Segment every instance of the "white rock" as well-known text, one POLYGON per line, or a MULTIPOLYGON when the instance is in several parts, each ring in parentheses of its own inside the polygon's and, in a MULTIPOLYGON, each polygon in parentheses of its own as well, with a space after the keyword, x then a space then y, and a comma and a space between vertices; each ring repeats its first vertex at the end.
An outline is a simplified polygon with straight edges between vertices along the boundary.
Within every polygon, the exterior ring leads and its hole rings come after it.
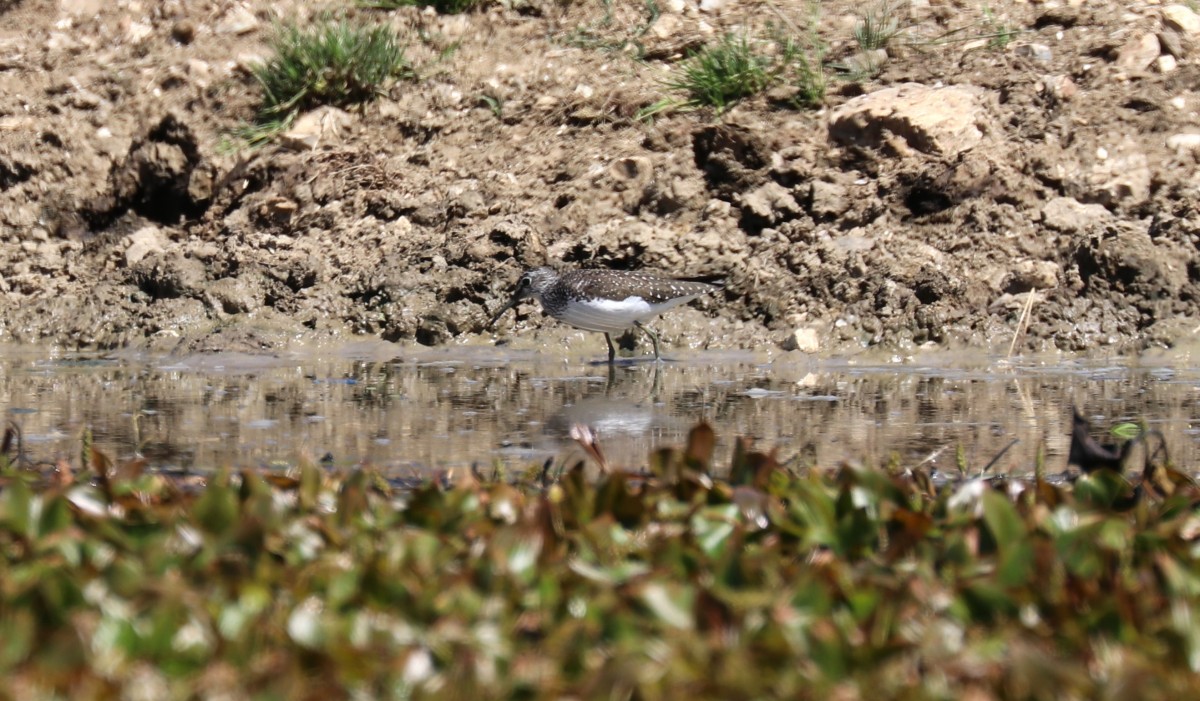
POLYGON ((782 341, 781 346, 785 351, 797 350, 806 353, 814 353, 818 351, 820 347, 818 331, 811 327, 801 327, 796 329, 782 341))
POLYGON ((186 66, 187 73, 194 79, 201 80, 207 79, 211 73, 211 67, 209 63, 199 59, 192 58, 187 61, 186 66))
POLYGON ((1177 66, 1177 61, 1174 56, 1167 54, 1163 54, 1158 57, 1155 62, 1155 68, 1160 73, 1168 73, 1174 70, 1177 66))
POLYGON ((1068 101, 1077 95, 1078 89, 1076 85, 1070 77, 1065 75, 1048 76, 1044 82, 1046 89, 1059 100, 1068 101))
POLYGON ((874 50, 859 52, 849 57, 845 61, 845 65, 850 72, 869 73, 873 74, 877 72, 887 63, 889 56, 885 49, 874 49, 874 50))
POLYGON ((343 131, 351 125, 352 117, 346 112, 333 106, 322 106, 300 116, 289 130, 283 133, 280 138, 283 145, 296 150, 308 150, 316 148, 322 142, 338 141, 343 131))
POLYGON ((984 118, 978 95, 978 89, 968 86, 955 86, 932 88, 920 84, 906 83, 854 98, 832 112, 829 119, 829 135, 836 141, 874 148, 889 143, 889 139, 898 138, 917 151, 933 155, 952 156, 971 149, 983 139, 980 125, 984 118))
POLYGON ((1057 287, 1061 268, 1058 263, 1052 261, 1038 260, 1026 260, 1017 262, 1012 272, 1013 281, 1019 284, 1024 290, 1037 289, 1049 289, 1057 287))
POLYGON ((1089 230, 1095 226, 1109 221, 1112 217, 1111 213, 1103 206, 1098 204, 1083 204, 1070 197, 1058 197, 1051 200, 1044 205, 1041 214, 1042 223, 1049 228, 1069 233, 1089 230))
POLYGON ((728 6, 732 4, 732 0, 700 0, 699 8, 702 12, 711 13, 716 13, 724 9, 728 6))
POLYGON ((59 4, 59 8, 63 13, 77 17, 97 15, 106 5, 106 0, 60 0, 59 4))
POLYGON ((239 35, 248 33, 257 28, 259 22, 256 16, 244 5, 239 4, 230 9, 215 23, 215 32, 219 34, 230 34, 239 35))
POLYGON ((1119 49, 1116 61, 1116 67, 1129 72, 1138 72, 1146 69, 1157 59, 1161 52, 1161 47, 1157 36, 1151 33, 1145 33, 1132 38, 1119 49))
POLYGON ((136 44, 140 43, 152 34, 154 30, 150 24, 143 22, 133 22, 128 25, 124 36, 126 43, 136 44))
POLYGON ((1129 205, 1141 204, 1149 199, 1152 177, 1149 158, 1139 142, 1131 137, 1127 137, 1106 150, 1107 158, 1103 160, 1098 159, 1091 169, 1089 180, 1090 189, 1085 199, 1107 205, 1122 203, 1129 205))
POLYGON ((51 32, 43 47, 49 52, 72 49, 80 44, 70 35, 62 32, 51 32))
POLYGON ((654 36, 660 39, 665 39, 677 34, 682 24, 682 20, 678 14, 662 14, 654 23, 650 28, 650 33, 654 36))
POLYGON ((1053 53, 1050 47, 1043 44, 1034 43, 1017 46, 1014 51, 1017 55, 1043 62, 1050 62, 1053 58, 1053 53))
POLYGON ((1173 135, 1167 139, 1167 146, 1172 149, 1180 153, 1191 153, 1200 150, 1200 133, 1182 133, 1173 135))
POLYGON ((1162 9, 1163 24, 1168 27, 1190 37, 1200 36, 1200 15, 1186 6, 1177 4, 1168 6, 1162 9))
POLYGON ((126 237, 127 245, 125 256, 127 266, 132 266, 152 253, 164 253, 165 240, 158 228, 153 226, 149 226, 139 229, 126 237))

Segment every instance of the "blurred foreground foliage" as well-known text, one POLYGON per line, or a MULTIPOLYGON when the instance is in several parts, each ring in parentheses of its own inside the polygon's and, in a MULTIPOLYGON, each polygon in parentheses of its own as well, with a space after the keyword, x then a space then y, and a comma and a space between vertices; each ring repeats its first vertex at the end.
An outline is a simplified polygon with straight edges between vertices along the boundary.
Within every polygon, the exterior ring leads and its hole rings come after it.
MULTIPOLYGON (((739 441, 724 481, 712 478, 713 431, 701 424, 685 448, 657 450, 646 475, 589 473, 580 465, 551 480, 544 470, 493 480, 469 473, 401 487, 368 470, 334 472, 309 463, 287 473, 222 472, 198 489, 135 464, 116 465, 85 445, 88 477, 8 468, 0 483, 0 698, 204 698, 709 699, 1128 699, 1189 698, 1200 685, 1200 495, 1191 481, 1163 467, 1153 489, 1135 489, 1115 471, 1097 469, 1067 488, 1041 480, 968 480, 937 486, 921 469, 790 469, 739 441)), ((602 465, 599 447, 584 435, 584 449, 602 465)))

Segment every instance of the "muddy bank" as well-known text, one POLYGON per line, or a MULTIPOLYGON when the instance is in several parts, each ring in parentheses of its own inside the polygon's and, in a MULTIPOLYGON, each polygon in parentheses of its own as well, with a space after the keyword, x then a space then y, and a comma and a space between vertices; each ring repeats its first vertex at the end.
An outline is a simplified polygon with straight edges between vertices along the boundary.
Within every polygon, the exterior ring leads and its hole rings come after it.
MULTIPOLYGON (((0 5, 0 93, 10 96, 0 108, 0 341, 49 341, 76 348, 144 347, 176 351, 279 349, 299 338, 340 340, 359 334, 427 346, 508 341, 524 346, 604 343, 546 321, 529 306, 488 335, 481 328, 523 268, 546 263, 724 276, 725 295, 681 310, 659 324, 668 346, 739 348, 778 346, 800 329, 828 352, 927 345, 1008 348, 1027 308, 1018 350, 1133 350, 1191 339, 1197 327, 1197 175, 1200 18, 1185 7, 991 3, 987 17, 974 3, 912 2, 899 11, 902 31, 875 76, 833 80, 824 110, 789 107, 786 85, 718 117, 702 112, 668 114, 648 123, 632 117, 665 95, 662 83, 687 51, 730 31, 766 32, 779 7, 756 2, 666 3, 651 17, 640 2, 614 2, 609 18, 587 3, 543 3, 448 17, 412 9, 356 15, 393 24, 406 38, 422 79, 402 82, 361 111, 317 114, 308 133, 256 151, 228 149, 229 131, 252 115, 258 93, 245 68, 266 53, 274 10, 292 18, 312 12, 300 3, 103 3, 92 0, 27 1, 0 5), (983 39, 997 25, 1014 31, 1007 45, 983 39)), ((822 3, 818 29, 831 65, 852 59, 855 3, 822 3)), ((804 27, 809 15, 799 12, 784 19, 804 27)))

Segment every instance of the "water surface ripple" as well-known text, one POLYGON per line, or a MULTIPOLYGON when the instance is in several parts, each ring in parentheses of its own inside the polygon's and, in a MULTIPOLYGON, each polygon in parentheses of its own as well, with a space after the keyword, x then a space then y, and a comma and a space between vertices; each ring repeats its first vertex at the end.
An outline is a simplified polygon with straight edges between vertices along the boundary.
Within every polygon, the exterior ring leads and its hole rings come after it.
POLYGON ((981 467, 1014 439, 1021 441, 998 462, 996 470, 1028 473, 1041 449, 1052 472, 1064 469, 1072 402, 1080 405, 1098 428, 1141 418, 1164 433, 1177 465, 1195 469, 1198 368, 1110 361, 1042 361, 941 356, 896 362, 806 358, 795 353, 771 358, 742 353, 701 353, 667 364, 639 363, 610 368, 585 361, 483 348, 384 351, 369 345, 323 357, 272 358, 229 354, 180 358, 65 356, 49 358, 9 352, 0 359, 0 401, 23 432, 26 454, 36 460, 75 459, 84 427, 91 427, 97 445, 118 458, 141 453, 157 468, 205 471, 220 467, 281 466, 328 457, 338 466, 368 464, 398 474, 499 463, 513 469, 577 454, 566 434, 575 422, 592 426, 611 462, 632 469, 642 468, 652 447, 682 443, 690 426, 702 419, 713 423, 720 439, 718 456, 728 455, 734 436, 751 436, 761 448, 779 447, 781 456, 826 466, 845 460, 910 464, 926 460, 939 470, 955 470, 960 450, 968 466, 981 467))

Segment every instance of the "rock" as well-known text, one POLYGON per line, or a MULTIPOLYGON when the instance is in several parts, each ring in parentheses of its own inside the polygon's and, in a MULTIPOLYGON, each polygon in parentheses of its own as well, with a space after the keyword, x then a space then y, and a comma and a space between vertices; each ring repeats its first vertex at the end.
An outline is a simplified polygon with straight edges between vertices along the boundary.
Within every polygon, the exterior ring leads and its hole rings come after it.
POLYGON ((1070 77, 1065 75, 1048 76, 1044 81, 1045 90, 1056 98, 1061 101, 1067 101, 1075 97, 1078 92, 1078 87, 1070 77))
POLYGON ((48 37, 44 45, 45 51, 50 52, 63 51, 72 49, 80 45, 73 37, 68 34, 61 32, 50 32, 48 37))
POLYGON ((211 67, 208 62, 198 59, 188 59, 186 66, 186 70, 188 77, 201 87, 205 87, 211 74, 211 67))
POLYGON ((820 348, 819 335, 816 329, 809 327, 803 327, 793 330, 780 344, 783 350, 791 351, 796 350, 806 353, 816 353, 820 348))
POLYGON ((1162 9, 1162 19, 1164 26, 1176 31, 1185 36, 1193 38, 1200 37, 1200 15, 1185 5, 1173 4, 1162 9))
POLYGON ((952 156, 971 149, 983 139, 983 133, 979 126, 983 119, 983 112, 975 88, 964 86, 933 88, 918 84, 906 83, 852 99, 831 113, 829 124, 830 136, 837 142, 878 149, 894 137, 901 139, 911 148, 924 153, 942 156, 952 156))
POLYGON ((98 14, 107 4, 107 0, 60 0, 59 4, 59 8, 62 13, 76 17, 91 16, 98 14))
POLYGON ((290 129, 282 134, 280 138, 283 145, 298 151, 315 149, 322 142, 338 142, 342 133, 351 123, 352 119, 350 114, 338 108, 330 106, 321 106, 299 117, 290 129))
POLYGON ((1104 157, 1099 157, 1093 167, 1089 180, 1090 190, 1086 199, 1108 206, 1118 205, 1135 206, 1149 200, 1152 177, 1148 156, 1136 141, 1128 137, 1112 149, 1108 150, 1104 157))
POLYGON ((868 51, 860 52, 846 59, 845 64, 850 73, 874 74, 878 72, 887 61, 889 57, 885 49, 875 49, 868 51))
POLYGON ((790 191, 775 181, 770 181, 741 197, 741 204, 743 211, 759 220, 772 224, 792 218, 802 213, 801 208, 790 191))
POLYGON ((732 0, 700 0, 699 7, 700 11, 707 13, 717 13, 724 9, 727 6, 731 4, 732 0))
POLYGON ((235 314, 252 312, 262 306, 265 298, 261 282, 256 275, 242 275, 235 278, 223 278, 215 281, 206 288, 212 306, 216 309, 227 314, 235 314))
POLYGON ((126 29, 124 38, 127 43, 134 44, 140 43, 152 34, 154 30, 151 24, 143 22, 131 22, 126 29))
POLYGON ((1016 55, 1025 57, 1042 62, 1050 62, 1053 58, 1053 53, 1050 47, 1043 44, 1032 43, 1019 46, 1014 49, 1016 55))
POLYGON ((1158 39, 1163 52, 1172 56, 1177 59, 1185 59, 1188 52, 1188 48, 1187 44, 1179 32, 1167 29, 1160 32, 1156 35, 1158 39))
POLYGON ((1086 232, 1106 223, 1112 219, 1112 215, 1104 206, 1097 204, 1083 204, 1070 197, 1059 197, 1048 201, 1041 211, 1041 220, 1046 227, 1066 233, 1086 232))
POLYGON ((55 242, 45 241, 37 243, 32 252, 38 268, 47 271, 61 270, 64 266, 64 262, 59 245, 55 242))
POLYGON ((659 39, 667 39, 673 36, 679 32, 682 26, 682 20, 676 13, 666 13, 659 16, 659 17, 650 28, 651 35, 659 39))
POLYGON ((278 224, 285 224, 289 222, 299 207, 295 202, 285 197, 276 195, 267 198, 259 207, 258 212, 259 216, 268 221, 278 224))
POLYGON ((1168 73, 1176 69, 1177 63, 1175 57, 1169 54, 1162 54, 1154 62, 1155 69, 1160 73, 1168 73))
POLYGON ((132 278, 139 288, 153 299, 176 298, 186 296, 197 297, 203 292, 207 275, 207 268, 201 261, 175 253, 168 253, 161 255, 145 257, 132 267, 132 278))
POLYGON ((1162 52, 1157 35, 1150 33, 1145 33, 1134 37, 1127 42, 1119 49, 1115 63, 1116 67, 1127 72, 1139 72, 1148 68, 1162 52))
POLYGON ((248 33, 257 28, 259 22, 253 13, 244 5, 239 4, 233 7, 216 22, 214 29, 216 33, 239 35, 248 33))
POLYGON ((1170 148, 1181 154, 1188 153, 1192 153, 1200 150, 1200 133, 1180 133, 1168 137, 1166 144, 1170 148))
POLYGON ((850 206, 847 189, 840 184, 817 180, 811 184, 811 201, 810 212, 814 217, 831 219, 839 216, 848 210, 850 206))
POLYGON ((126 246, 125 255, 126 265, 131 267, 151 253, 164 253, 165 239, 158 228, 153 225, 139 229, 126 237, 126 246))
POLYGON ((1060 265, 1054 261, 1036 260, 1025 260, 1017 263, 1010 274, 1008 283, 1004 288, 1011 293, 1020 293, 1032 290, 1043 290, 1057 287, 1061 269, 1060 265))

